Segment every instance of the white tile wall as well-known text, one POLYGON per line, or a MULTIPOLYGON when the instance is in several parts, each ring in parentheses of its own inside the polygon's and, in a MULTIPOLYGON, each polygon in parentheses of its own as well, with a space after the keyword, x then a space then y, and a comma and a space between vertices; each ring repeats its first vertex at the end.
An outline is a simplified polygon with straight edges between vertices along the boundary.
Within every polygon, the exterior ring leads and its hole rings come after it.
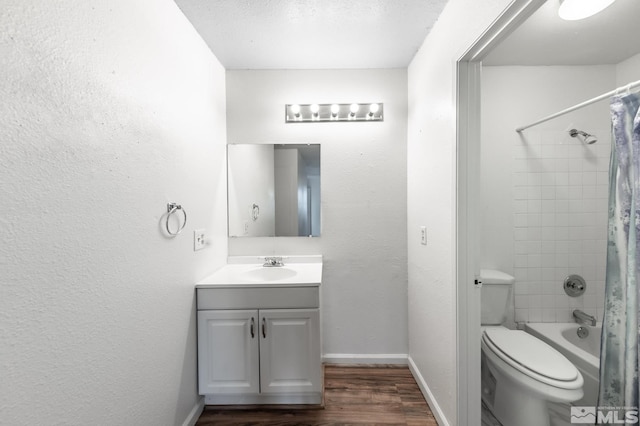
POLYGON ((515 141, 512 149, 515 167, 513 176, 515 212, 514 222, 515 226, 515 320, 535 322, 570 322, 572 309, 579 308, 601 319, 603 314, 608 192, 608 172, 610 149, 609 129, 584 129, 599 136, 598 143, 584 146, 577 138, 571 138, 566 131, 542 131, 528 130, 526 136, 515 141), (587 289, 584 295, 577 298, 566 297, 561 283, 568 274, 579 274, 587 281, 587 289))

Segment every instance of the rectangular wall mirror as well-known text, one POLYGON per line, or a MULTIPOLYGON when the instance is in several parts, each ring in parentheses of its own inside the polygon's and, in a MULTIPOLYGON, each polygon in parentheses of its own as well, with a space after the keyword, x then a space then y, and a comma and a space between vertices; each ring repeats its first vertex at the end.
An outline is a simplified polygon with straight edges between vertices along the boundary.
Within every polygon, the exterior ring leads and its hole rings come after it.
POLYGON ((320 144, 231 144, 227 146, 228 172, 228 227, 229 237, 256 237, 293 236, 316 237, 320 236, 321 217, 320 196, 320 144))

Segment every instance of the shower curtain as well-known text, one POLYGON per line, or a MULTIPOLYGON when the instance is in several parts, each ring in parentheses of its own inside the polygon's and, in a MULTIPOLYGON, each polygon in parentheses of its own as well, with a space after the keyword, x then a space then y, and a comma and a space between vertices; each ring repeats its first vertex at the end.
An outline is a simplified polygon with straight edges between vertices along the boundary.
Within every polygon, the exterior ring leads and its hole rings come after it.
POLYGON ((625 413, 638 408, 638 357, 639 331, 638 327, 639 313, 638 309, 640 268, 640 96, 636 93, 615 96, 611 101, 612 132, 613 136, 610 171, 608 239, 605 292, 605 309, 601 345, 600 384, 598 406, 605 410, 609 407, 617 407, 619 418, 624 419, 625 413))

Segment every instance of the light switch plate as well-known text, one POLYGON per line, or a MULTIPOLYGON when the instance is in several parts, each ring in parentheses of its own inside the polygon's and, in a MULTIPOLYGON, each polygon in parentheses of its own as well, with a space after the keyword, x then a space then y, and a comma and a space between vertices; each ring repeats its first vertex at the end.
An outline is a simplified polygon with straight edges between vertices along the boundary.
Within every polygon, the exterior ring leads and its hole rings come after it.
POLYGON ((422 226, 420 227, 421 243, 423 245, 427 245, 427 233, 426 226, 422 226))

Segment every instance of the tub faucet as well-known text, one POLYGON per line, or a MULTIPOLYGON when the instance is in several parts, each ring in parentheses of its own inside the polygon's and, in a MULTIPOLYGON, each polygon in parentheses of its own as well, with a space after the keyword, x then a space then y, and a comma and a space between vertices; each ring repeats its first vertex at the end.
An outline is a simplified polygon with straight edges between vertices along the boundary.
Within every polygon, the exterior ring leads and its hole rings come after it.
POLYGON ((596 323, 596 318, 593 316, 589 315, 584 312, 580 310, 577 309, 573 311, 573 315, 574 319, 577 323, 590 325, 595 327, 596 323))
POLYGON ((284 266, 284 264, 282 260, 282 257, 265 257, 265 261, 263 265, 265 267, 280 267, 284 266))

